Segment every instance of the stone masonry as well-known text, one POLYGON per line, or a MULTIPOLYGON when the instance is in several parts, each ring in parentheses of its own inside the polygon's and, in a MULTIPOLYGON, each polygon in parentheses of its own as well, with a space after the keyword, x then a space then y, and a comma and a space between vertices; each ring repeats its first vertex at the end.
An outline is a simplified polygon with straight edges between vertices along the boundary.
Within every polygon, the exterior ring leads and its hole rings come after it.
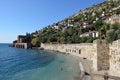
POLYGON ((120 76, 120 40, 116 40, 118 41, 115 41, 111 44, 109 44, 110 48, 110 53, 109 51, 110 55, 110 73, 115 76, 120 76))
POLYGON ((120 75, 120 40, 115 41, 111 44, 107 44, 105 40, 97 40, 93 41, 93 43, 89 43, 73 44, 43 44, 42 42, 41 47, 41 48, 45 48, 44 49, 57 51, 65 53, 70 53, 70 54, 78 56, 83 58, 86 59, 90 60, 93 64, 93 70, 97 71, 108 70, 109 70, 111 75, 118 76, 120 76, 119 73, 120 75))

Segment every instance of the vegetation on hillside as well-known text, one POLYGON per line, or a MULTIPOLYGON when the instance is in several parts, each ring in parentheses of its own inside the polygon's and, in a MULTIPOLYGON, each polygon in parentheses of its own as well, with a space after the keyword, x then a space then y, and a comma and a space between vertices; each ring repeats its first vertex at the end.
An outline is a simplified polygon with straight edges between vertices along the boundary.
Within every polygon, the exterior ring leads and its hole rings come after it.
POLYGON ((97 5, 93 5, 93 6, 82 11, 81 10, 77 13, 63 20, 48 26, 42 29, 26 35, 27 37, 28 42, 31 42, 33 46, 39 46, 41 42, 44 43, 58 43, 62 44, 73 43, 89 43, 94 41, 92 40, 99 39, 105 39, 110 43, 115 40, 120 39, 120 25, 118 24, 111 25, 104 22, 105 19, 110 17, 111 16, 115 14, 120 14, 120 10, 119 5, 120 5, 120 1, 116 2, 112 1, 106 1, 97 5), (98 31, 99 33, 99 37, 93 37, 92 36, 86 37, 80 37, 80 35, 91 31, 98 31))
POLYGON ((106 39, 108 43, 111 43, 116 40, 120 39, 120 24, 116 23, 116 24, 111 25, 109 30, 107 30, 106 35, 106 39))

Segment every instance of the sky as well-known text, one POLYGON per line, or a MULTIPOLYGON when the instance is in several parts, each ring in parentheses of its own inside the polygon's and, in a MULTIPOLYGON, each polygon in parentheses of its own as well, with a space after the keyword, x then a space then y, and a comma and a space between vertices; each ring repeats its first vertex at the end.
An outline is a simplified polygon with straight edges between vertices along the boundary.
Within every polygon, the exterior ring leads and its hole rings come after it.
POLYGON ((0 0, 0 43, 12 43, 12 41, 16 40, 18 35, 25 35, 27 31, 28 32, 30 33, 35 31, 38 30, 42 29, 42 28, 62 20, 76 13, 80 10, 84 10, 84 9, 93 5, 96 4, 106 1, 104 0, 0 0))

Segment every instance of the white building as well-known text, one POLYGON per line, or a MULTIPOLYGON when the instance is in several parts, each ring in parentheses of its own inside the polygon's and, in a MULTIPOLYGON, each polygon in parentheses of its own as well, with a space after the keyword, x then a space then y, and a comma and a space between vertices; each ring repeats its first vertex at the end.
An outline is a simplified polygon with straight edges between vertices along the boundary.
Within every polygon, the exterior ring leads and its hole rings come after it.
POLYGON ((87 21, 83 23, 83 28, 85 28, 91 24, 89 23, 91 22, 87 21))
POLYGON ((71 20, 71 19, 67 21, 67 26, 71 26, 72 28, 73 24, 73 21, 75 20, 71 20))
POLYGON ((105 22, 110 24, 119 23, 120 23, 120 14, 118 15, 114 15, 106 19, 105 22))
POLYGON ((105 16, 105 12, 103 10, 103 14, 102 12, 101 17, 104 17, 105 16))
POLYGON ((116 2, 120 0, 107 0, 110 1, 116 1, 116 2))
POLYGON ((55 25, 54 28, 56 29, 60 28, 59 27, 55 25))
POLYGON ((89 31, 91 32, 87 32, 80 35, 80 37, 90 37, 90 36, 94 37, 98 37, 99 33, 96 31, 89 31))
POLYGON ((120 6, 116 7, 111 10, 115 10, 120 9, 120 6))

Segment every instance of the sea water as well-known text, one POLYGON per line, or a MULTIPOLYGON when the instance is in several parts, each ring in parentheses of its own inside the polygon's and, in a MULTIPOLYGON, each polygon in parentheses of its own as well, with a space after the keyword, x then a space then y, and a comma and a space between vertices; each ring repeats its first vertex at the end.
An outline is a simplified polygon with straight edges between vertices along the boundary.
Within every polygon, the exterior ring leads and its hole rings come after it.
POLYGON ((41 50, 34 50, 20 49, 11 47, 7 47, 10 45, 8 44, 0 44, 0 80, 75 80, 77 76, 78 78, 79 76, 79 68, 78 64, 79 60, 78 61, 77 57, 70 55, 62 54, 58 52, 47 51, 41 50))

